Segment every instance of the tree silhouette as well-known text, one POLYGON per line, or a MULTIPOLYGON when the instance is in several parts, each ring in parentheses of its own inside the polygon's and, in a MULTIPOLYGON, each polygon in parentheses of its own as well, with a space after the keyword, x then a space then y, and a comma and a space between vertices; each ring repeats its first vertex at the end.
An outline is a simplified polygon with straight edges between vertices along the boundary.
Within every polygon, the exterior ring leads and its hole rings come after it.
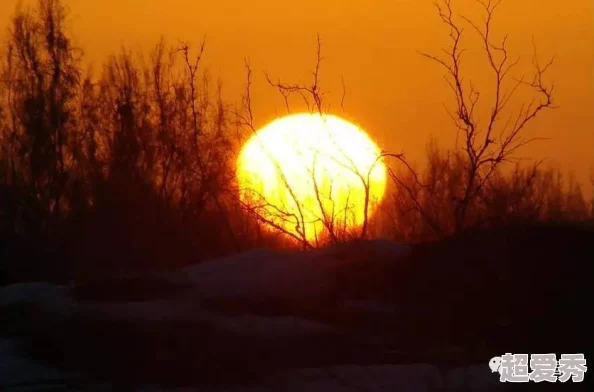
POLYGON ((52 220, 59 219, 64 209, 68 206, 67 186, 71 179, 71 169, 74 164, 75 135, 73 109, 69 103, 76 94, 80 76, 78 69, 80 53, 65 33, 66 8, 57 0, 39 0, 36 14, 30 9, 20 11, 12 18, 3 70, 10 123, 5 129, 5 137, 13 143, 11 151, 6 151, 10 168, 11 180, 21 184, 31 197, 24 201, 23 213, 31 218, 31 214, 39 218, 41 226, 49 224, 52 220))
MULTIPOLYGON (((467 75, 462 60, 464 51, 462 39, 465 31, 460 21, 455 17, 451 0, 443 0, 436 4, 439 17, 449 30, 451 47, 443 50, 445 57, 425 53, 421 54, 442 67, 446 72, 446 81, 454 97, 454 108, 449 114, 456 127, 458 134, 462 136, 462 149, 464 157, 462 162, 457 154, 453 157, 458 160, 456 167, 463 166, 463 171, 455 174, 463 177, 463 186, 446 197, 453 202, 452 227, 441 227, 436 219, 418 200, 413 203, 422 217, 426 219, 438 237, 448 233, 460 231, 475 223, 471 215, 475 215, 483 193, 492 176, 508 162, 516 161, 516 151, 541 138, 525 138, 525 129, 543 110, 553 108, 553 85, 547 85, 544 80, 544 76, 553 63, 552 59, 543 66, 538 60, 535 46, 533 59, 534 73, 532 80, 525 76, 512 79, 511 71, 519 64, 519 59, 511 60, 507 47, 507 35, 498 41, 493 36, 493 21, 496 10, 501 2, 477 0, 483 11, 484 23, 481 25, 469 18, 463 16, 459 18, 473 29, 479 38, 487 61, 486 66, 492 77, 492 90, 480 92, 467 75), (518 110, 509 109, 510 103, 520 87, 528 87, 536 95, 529 102, 521 104, 518 110), (478 103, 487 92, 493 95, 493 100, 488 105, 487 121, 479 122, 480 109, 478 103)), ((393 176, 399 185, 414 200, 419 197, 397 176, 393 176)), ((435 184, 417 183, 429 193, 435 192, 435 184)), ((435 182, 437 178, 432 171, 438 168, 430 160, 429 169, 431 174, 428 180, 435 182)), ((447 159, 444 167, 448 168, 447 159)))
MULTIPOLYGON (((284 173, 280 162, 277 162, 269 151, 269 157, 274 163, 280 183, 289 196, 288 205, 277 205, 251 189, 251 202, 245 205, 247 211, 265 224, 282 232, 295 240, 305 248, 318 247, 330 243, 334 244, 356 238, 361 239, 369 237, 370 212, 380 202, 372 199, 370 176, 376 165, 381 163, 388 154, 378 153, 374 163, 367 172, 362 172, 355 161, 341 146, 340 141, 331 135, 331 142, 338 152, 337 157, 327 151, 317 150, 313 152, 313 162, 303 159, 303 170, 309 179, 308 185, 312 190, 314 200, 308 205, 298 197, 288 173, 284 173), (333 190, 334 184, 321 181, 319 177, 320 166, 317 162, 328 157, 332 162, 353 175, 363 191, 364 197, 361 205, 352 205, 347 194, 345 203, 336 199, 333 190), (358 210, 362 211, 363 218, 360 227, 352 227, 352 220, 358 210), (320 236, 316 230, 313 236, 308 231, 308 227, 319 226, 323 228, 320 236), (291 231, 286 227, 296 227, 291 231)), ((322 60, 321 40, 319 34, 317 38, 316 60, 311 82, 304 84, 290 84, 274 79, 266 72, 267 84, 277 90, 283 99, 287 114, 291 114, 290 98, 296 96, 302 100, 309 113, 323 117, 329 112, 324 101, 327 92, 322 90, 320 77, 322 60)), ((251 77, 252 71, 250 65, 246 61, 247 83, 243 101, 243 110, 238 115, 240 124, 247 129, 250 135, 256 133, 251 106, 251 77)), ((344 101, 344 93, 341 102, 344 101)))

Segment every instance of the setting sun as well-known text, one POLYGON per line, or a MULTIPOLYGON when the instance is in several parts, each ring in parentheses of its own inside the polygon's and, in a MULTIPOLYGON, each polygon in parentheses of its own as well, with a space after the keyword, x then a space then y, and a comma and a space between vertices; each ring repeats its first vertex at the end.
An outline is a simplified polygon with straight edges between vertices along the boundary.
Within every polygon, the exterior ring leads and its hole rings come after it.
POLYGON ((309 240, 319 237, 330 228, 351 229, 362 225, 369 216, 374 212, 385 191, 386 183, 386 168, 381 158, 381 151, 363 130, 349 122, 333 115, 306 114, 289 115, 274 121, 260 130, 244 145, 237 162, 240 196, 265 223, 295 236, 309 240))

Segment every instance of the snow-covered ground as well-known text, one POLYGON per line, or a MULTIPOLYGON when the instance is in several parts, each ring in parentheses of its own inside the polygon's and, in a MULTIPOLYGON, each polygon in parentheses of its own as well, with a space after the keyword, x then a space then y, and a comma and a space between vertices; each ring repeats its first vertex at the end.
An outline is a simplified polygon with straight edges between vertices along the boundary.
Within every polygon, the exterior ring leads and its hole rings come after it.
POLYGON ((268 390, 285 391, 326 391, 330 392, 373 391, 400 391, 404 392, 415 391, 462 390, 482 391, 493 390, 499 386, 498 376, 492 375, 487 365, 480 365, 446 371, 441 370, 435 366, 427 364, 413 364, 411 365, 350 366, 329 367, 314 369, 303 369, 290 372, 275 382, 268 390))
POLYGON ((69 288, 49 283, 41 282, 33 282, 29 283, 21 283, 0 287, 0 309, 16 304, 23 303, 34 304, 44 310, 65 315, 73 313, 75 306, 75 302, 70 292, 69 288))
POLYGON ((195 391, 214 392, 361 392, 417 392, 452 391, 500 391, 507 385, 499 383, 498 375, 492 375, 486 365, 479 365, 443 371, 434 366, 426 364, 410 365, 356 366, 344 366, 293 370, 261 384, 248 386, 197 388, 190 387, 171 389, 148 386, 142 388, 142 392, 191 392, 195 391))
MULTIPOLYGON (((288 303, 307 301, 314 303, 321 298, 325 298, 333 288, 333 275, 342 265, 372 262, 399 263, 408 256, 411 248, 383 240, 375 240, 352 245, 339 246, 310 252, 277 252, 257 250, 187 267, 181 271, 180 285, 190 284, 189 290, 169 297, 143 301, 92 301, 76 299, 71 288, 42 283, 26 283, 0 288, 0 310, 15 309, 33 304, 33 311, 54 314, 53 325, 58 329, 60 320, 67 320, 72 314, 98 320, 129 320, 140 322, 194 321, 207 324, 234 337, 261 337, 282 339, 288 336, 325 336, 333 333, 335 326, 294 315, 265 315, 250 313, 249 307, 239 311, 214 310, 206 305, 211 301, 234 302, 251 301, 255 303, 266 300, 288 303)), ((357 365, 288 370, 256 385, 236 387, 205 387, 168 390, 150 386, 141 387, 141 391, 270 391, 400 391, 431 391, 445 388, 457 390, 495 390, 499 385, 497 376, 490 373, 487 357, 484 364, 463 368, 444 370, 428 364, 361 366, 357 365)), ((31 391, 51 388, 69 390, 111 390, 110 382, 94 382, 76 374, 68 373, 30 359, 16 339, 4 338, 0 343, 0 391, 31 391)), ((378 314, 394 312, 389 306, 376 300, 343 300, 341 309, 378 314)), ((42 329, 47 329, 47 325, 38 325, 42 329)), ((171 276, 162 278, 171 282, 171 276)))
POLYGON ((193 265, 184 269, 185 275, 190 278, 196 291, 204 299, 215 299, 220 301, 241 299, 242 301, 258 298, 301 299, 311 297, 322 296, 328 289, 326 271, 316 258, 316 252, 272 252, 260 250, 255 250, 221 259, 193 265))
POLYGON ((150 321, 186 321, 201 322, 216 328, 241 336, 264 336, 268 337, 283 336, 301 336, 314 335, 330 331, 331 327, 322 323, 291 316, 261 316, 249 314, 230 314, 214 312, 200 308, 199 304, 177 299, 145 302, 109 303, 92 302, 79 304, 79 312, 104 319, 119 320, 150 321))
MULTIPOLYGON (((137 388, 136 391, 157 392, 178 392, 193 391, 216 392, 220 391, 247 392, 269 391, 280 392, 325 392, 396 391, 400 392, 449 390, 466 391, 494 391, 502 386, 498 381, 498 374, 491 374, 486 360, 484 364, 448 370, 441 370, 435 366, 426 364, 366 366, 341 366, 291 370, 254 385, 236 386, 207 386, 178 388, 163 388, 149 385, 137 388)), ((44 390, 67 391, 106 391, 113 390, 114 386, 105 380, 91 380, 80 375, 62 371, 41 363, 28 359, 17 341, 2 339, 0 343, 0 390, 9 392, 40 391, 44 390)))
POLYGON ((411 247, 382 239, 377 239, 349 244, 343 244, 323 249, 301 252, 275 252, 259 249, 224 258, 190 266, 183 269, 184 275, 188 277, 201 297, 209 299, 225 300, 259 298, 273 298, 289 300, 324 298, 335 288, 332 282, 337 269, 359 263, 400 263, 411 253, 411 247))
POLYGON ((20 342, 16 340, 0 339, 0 390, 5 391, 33 391, 50 390, 64 388, 68 385, 75 376, 52 367, 26 358, 23 346, 20 342))

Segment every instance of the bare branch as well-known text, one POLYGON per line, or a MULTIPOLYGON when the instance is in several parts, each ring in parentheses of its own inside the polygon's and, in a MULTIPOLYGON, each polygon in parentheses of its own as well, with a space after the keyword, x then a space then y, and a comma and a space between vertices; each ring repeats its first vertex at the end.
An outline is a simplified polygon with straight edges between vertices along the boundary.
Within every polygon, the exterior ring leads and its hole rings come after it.
POLYGON ((323 58, 321 54, 321 41, 319 33, 317 36, 317 55, 314 70, 312 74, 313 78, 311 85, 289 84, 281 83, 279 79, 275 82, 266 72, 265 76, 269 85, 277 89, 283 97, 287 111, 290 113, 290 106, 288 100, 291 95, 298 94, 304 101, 307 107, 308 111, 313 111, 314 108, 320 115, 323 111, 322 103, 325 93, 320 90, 320 69, 323 58), (313 98, 313 106, 310 104, 309 97, 313 98))
POLYGON ((342 93, 341 97, 341 101, 340 105, 343 112, 344 110, 344 102, 346 94, 346 86, 344 80, 344 76, 341 76, 342 93))
POLYGON ((480 94, 470 81, 468 95, 462 76, 460 61, 463 50, 460 46, 463 29, 454 21, 451 0, 444 0, 437 4, 438 14, 441 20, 450 30, 451 48, 443 51, 447 57, 443 58, 428 54, 421 54, 440 65, 446 70, 447 83, 454 95, 456 106, 454 122, 457 129, 465 135, 464 149, 467 159, 467 182, 463 194, 459 199, 456 216, 456 226, 461 229, 465 223, 466 212, 473 200, 478 194, 484 184, 497 169, 501 163, 509 161, 520 148, 541 138, 522 138, 521 135, 526 126, 543 110, 552 107, 552 93, 555 85, 546 86, 543 81, 544 74, 553 65, 553 58, 543 66, 539 63, 536 53, 536 46, 533 41, 534 51, 533 62, 536 72, 532 81, 527 83, 525 77, 521 77, 507 90, 503 89, 512 71, 519 64, 520 58, 510 62, 507 46, 508 36, 504 35, 498 42, 493 40, 493 22, 495 13, 502 1, 476 0, 481 7, 484 15, 483 21, 480 25, 468 17, 460 16, 477 34, 481 40, 489 68, 493 75, 493 102, 490 106, 488 121, 484 124, 479 124, 475 117, 480 94), (515 116, 509 115, 506 123, 501 127, 498 123, 502 113, 521 86, 527 86, 540 96, 540 101, 521 105, 519 111, 515 116), (499 141, 494 140, 499 134, 499 141))

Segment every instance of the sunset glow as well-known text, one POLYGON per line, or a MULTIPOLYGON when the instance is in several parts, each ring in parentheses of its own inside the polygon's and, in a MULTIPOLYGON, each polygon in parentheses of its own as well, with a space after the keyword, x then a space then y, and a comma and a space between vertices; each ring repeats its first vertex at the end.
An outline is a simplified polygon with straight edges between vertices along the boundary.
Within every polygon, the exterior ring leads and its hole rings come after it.
POLYGON ((270 223, 290 233, 310 239, 324 232, 324 221, 352 228, 364 224, 366 188, 369 192, 368 212, 370 216, 384 195, 386 184, 386 168, 381 158, 381 151, 365 132, 356 126, 336 116, 313 114, 297 114, 278 119, 261 129, 245 145, 238 159, 238 178, 241 190, 239 195, 243 201, 255 207, 257 213, 270 223))

